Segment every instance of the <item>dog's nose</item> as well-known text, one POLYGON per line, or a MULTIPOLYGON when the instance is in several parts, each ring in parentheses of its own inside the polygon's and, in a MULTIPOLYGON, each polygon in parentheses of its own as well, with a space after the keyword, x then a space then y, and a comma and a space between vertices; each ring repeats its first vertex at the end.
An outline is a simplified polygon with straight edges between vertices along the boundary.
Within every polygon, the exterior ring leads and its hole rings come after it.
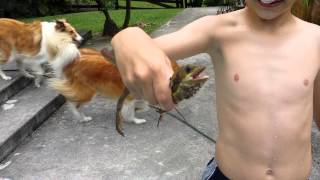
POLYGON ((79 43, 81 43, 83 40, 83 38, 79 35, 74 39, 79 43))

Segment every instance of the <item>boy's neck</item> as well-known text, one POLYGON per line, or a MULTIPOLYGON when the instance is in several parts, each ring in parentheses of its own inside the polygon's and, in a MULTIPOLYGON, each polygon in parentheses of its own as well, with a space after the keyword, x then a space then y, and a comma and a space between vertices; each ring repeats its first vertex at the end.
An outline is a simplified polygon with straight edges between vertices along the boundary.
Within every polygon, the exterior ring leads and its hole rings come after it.
POLYGON ((249 23, 252 28, 253 28, 260 31, 269 32, 273 32, 281 29, 290 25, 294 22, 294 17, 291 13, 290 11, 284 13, 272 19, 263 19, 258 16, 257 15, 254 11, 247 7, 244 9, 245 15, 245 17, 249 23))

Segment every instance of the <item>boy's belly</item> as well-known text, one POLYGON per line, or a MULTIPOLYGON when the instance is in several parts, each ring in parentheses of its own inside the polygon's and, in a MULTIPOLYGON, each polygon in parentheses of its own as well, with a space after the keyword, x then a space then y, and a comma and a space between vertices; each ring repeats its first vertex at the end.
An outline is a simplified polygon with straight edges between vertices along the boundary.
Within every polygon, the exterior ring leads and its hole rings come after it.
MULTIPOLYGON (((216 158, 219 166, 225 175, 232 179, 241 180, 262 179, 300 180, 308 178, 311 167, 311 135, 312 113, 312 100, 309 104, 301 103, 288 104, 282 103, 277 103, 274 99, 275 104, 272 106, 254 103, 247 102, 239 103, 236 101, 229 101, 218 96, 218 102, 219 136, 216 148, 216 158)), ((259 102, 263 101, 256 98, 255 101, 259 102)))

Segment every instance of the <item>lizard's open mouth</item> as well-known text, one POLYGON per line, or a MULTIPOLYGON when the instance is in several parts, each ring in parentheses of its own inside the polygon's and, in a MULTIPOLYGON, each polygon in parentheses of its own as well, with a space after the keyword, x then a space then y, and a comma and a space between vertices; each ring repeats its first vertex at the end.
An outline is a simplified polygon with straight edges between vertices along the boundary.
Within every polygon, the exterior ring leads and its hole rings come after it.
POLYGON ((202 75, 202 73, 205 69, 205 67, 203 66, 201 67, 199 67, 195 69, 195 70, 192 74, 193 81, 194 80, 202 80, 207 79, 210 77, 206 75, 202 75))

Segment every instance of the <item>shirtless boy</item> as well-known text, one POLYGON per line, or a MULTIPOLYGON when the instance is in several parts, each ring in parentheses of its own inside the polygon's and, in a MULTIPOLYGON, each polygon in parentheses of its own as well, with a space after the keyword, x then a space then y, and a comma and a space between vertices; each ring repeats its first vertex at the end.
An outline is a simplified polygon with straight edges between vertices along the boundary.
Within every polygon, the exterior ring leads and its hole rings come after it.
POLYGON ((158 104, 166 110, 172 109, 174 105, 171 99, 169 85, 169 79, 172 74, 169 59, 179 59, 205 52, 211 56, 216 76, 216 85, 217 107, 219 126, 219 135, 217 140, 215 160, 208 164, 214 170, 205 172, 202 179, 267 180, 306 180, 310 175, 312 165, 311 144, 311 130, 313 117, 320 128, 320 75, 317 77, 320 67, 320 27, 303 21, 293 16, 290 11, 295 0, 282 0, 269 4, 268 0, 246 0, 247 8, 226 14, 200 18, 176 32, 152 39, 139 28, 128 28, 117 34, 112 41, 119 69, 126 85, 135 96, 143 98, 154 104, 158 104))

